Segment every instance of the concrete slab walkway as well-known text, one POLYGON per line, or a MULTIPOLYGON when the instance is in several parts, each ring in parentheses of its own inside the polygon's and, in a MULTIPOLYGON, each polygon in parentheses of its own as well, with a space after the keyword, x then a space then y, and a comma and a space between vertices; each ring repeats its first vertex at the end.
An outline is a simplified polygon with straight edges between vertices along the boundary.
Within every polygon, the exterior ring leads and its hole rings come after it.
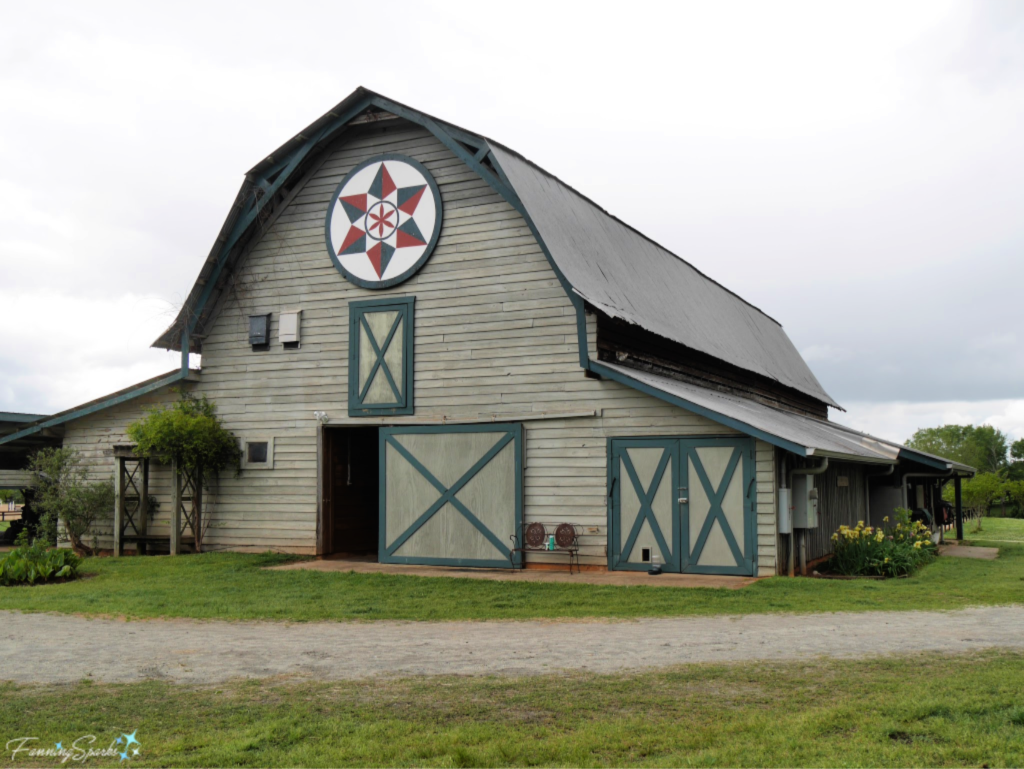
POLYGON ((954 545, 941 545, 938 549, 938 555, 943 556, 993 561, 997 559, 999 554, 999 548, 991 547, 969 546, 956 544, 954 545))
POLYGON ((152 679, 207 685, 232 679, 292 676, 338 680, 411 675, 483 675, 526 676, 573 670, 608 673, 691 663, 813 659, 820 656, 857 658, 874 655, 955 653, 997 647, 1024 650, 1024 605, 943 612, 882 612, 724 616, 604 621, 300 623, 197 621, 190 620, 122 621, 65 615, 0 612, 0 681, 64 683, 87 679, 98 682, 128 682, 152 679))
POLYGON ((531 569, 521 570, 441 567, 398 564, 383 564, 360 558, 328 558, 298 562, 268 568, 272 570, 302 570, 342 572, 397 574, 410 576, 433 577, 448 577, 489 580, 585 584, 593 585, 674 587, 678 588, 699 587, 738 589, 755 582, 756 578, 748 577, 665 573, 654 576, 645 572, 613 571, 586 571, 570 574, 567 567, 563 570, 531 569))

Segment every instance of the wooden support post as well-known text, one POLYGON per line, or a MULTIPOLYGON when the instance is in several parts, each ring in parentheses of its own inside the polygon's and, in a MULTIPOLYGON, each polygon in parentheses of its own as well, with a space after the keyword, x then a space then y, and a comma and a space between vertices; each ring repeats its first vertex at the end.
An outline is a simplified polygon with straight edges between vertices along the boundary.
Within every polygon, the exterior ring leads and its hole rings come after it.
POLYGON ((172 460, 171 466, 172 482, 172 505, 170 527, 170 555, 180 555, 181 543, 181 517, 182 495, 182 480, 181 473, 176 460, 172 460))
POLYGON ((186 319, 186 326, 182 329, 181 342, 181 374, 184 375, 188 374, 189 368, 190 338, 189 330, 186 319))
MULTIPOLYGON (((136 528, 139 535, 144 536, 147 534, 148 526, 149 504, 149 458, 140 458, 140 463, 139 472, 141 476, 140 501, 137 516, 136 528)), ((140 540, 137 544, 137 552, 142 555, 147 554, 147 544, 144 540, 140 540)))
POLYGON ((202 483, 203 479, 201 470, 196 469, 194 476, 193 513, 195 552, 198 553, 202 552, 203 524, 203 513, 202 509, 203 503, 202 483))
POLYGON ((962 497, 962 480, 959 475, 954 478, 955 506, 956 535, 958 541, 962 541, 963 537, 962 497))
POLYGON ((125 502, 125 459, 121 457, 115 457, 115 472, 116 476, 114 487, 115 493, 113 531, 113 555, 117 557, 121 556, 123 551, 122 537, 124 532, 125 502))

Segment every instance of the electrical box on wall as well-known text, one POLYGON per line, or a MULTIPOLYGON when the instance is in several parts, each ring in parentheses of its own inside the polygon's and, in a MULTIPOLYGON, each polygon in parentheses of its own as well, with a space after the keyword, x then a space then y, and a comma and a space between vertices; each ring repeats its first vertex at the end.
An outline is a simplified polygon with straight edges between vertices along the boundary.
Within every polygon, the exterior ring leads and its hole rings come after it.
POLYGON ((298 344, 300 341, 300 325, 301 311, 290 311, 288 312, 281 312, 279 320, 279 338, 282 344, 298 344))
POLYGON ((818 491, 814 486, 813 476, 805 475, 794 475, 792 482, 792 527, 801 529, 818 528, 818 491))

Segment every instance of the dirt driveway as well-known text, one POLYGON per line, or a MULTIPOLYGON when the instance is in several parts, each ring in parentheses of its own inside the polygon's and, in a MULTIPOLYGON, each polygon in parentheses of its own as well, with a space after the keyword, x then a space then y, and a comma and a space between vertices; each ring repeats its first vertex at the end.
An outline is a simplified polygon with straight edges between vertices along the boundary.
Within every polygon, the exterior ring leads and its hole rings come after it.
POLYGON ((893 653, 961 652, 999 646, 1024 649, 1024 606, 979 608, 948 612, 891 612, 655 619, 628 621, 559 622, 555 621, 426 623, 404 622, 287 624, 277 623, 174 620, 128 622, 60 615, 0 612, 0 679, 21 682, 71 682, 87 678, 102 682, 128 682, 154 678, 204 684, 238 678, 295 675, 326 680, 405 675, 534 675, 568 669, 608 672, 690 663, 811 658, 819 656, 849 657, 893 653))

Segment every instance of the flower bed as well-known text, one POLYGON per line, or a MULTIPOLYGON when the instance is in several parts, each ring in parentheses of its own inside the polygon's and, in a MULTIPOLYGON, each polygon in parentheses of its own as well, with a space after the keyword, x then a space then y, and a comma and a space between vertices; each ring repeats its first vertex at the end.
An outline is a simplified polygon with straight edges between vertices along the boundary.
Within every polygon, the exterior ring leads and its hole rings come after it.
MULTIPOLYGON (((842 526, 833 536, 834 552, 829 562, 829 569, 839 574, 851 576, 874 576, 893 577, 909 575, 935 558, 937 547, 932 543, 930 528, 919 522, 910 522, 910 510, 899 508, 895 511, 896 525, 883 528, 865 526, 863 520, 855 527, 842 526)), ((888 516, 883 521, 890 522, 888 516)))
POLYGON ((38 543, 31 545, 24 545, 0 557, 0 586, 31 584, 69 580, 78 577, 79 557, 70 550, 49 548, 38 543))

